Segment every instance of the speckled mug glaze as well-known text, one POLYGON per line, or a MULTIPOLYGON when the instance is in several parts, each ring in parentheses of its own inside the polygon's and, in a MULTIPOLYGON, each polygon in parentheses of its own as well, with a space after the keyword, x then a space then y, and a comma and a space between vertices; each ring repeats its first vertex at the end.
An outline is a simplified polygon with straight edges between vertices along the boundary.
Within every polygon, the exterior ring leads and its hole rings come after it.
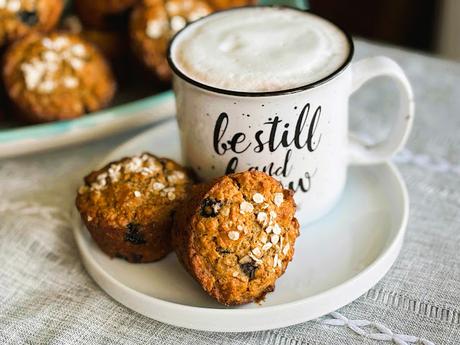
POLYGON ((348 164, 374 164, 386 161, 400 149, 406 141, 411 128, 414 109, 412 89, 403 71, 394 61, 385 57, 368 58, 352 64, 353 44, 350 36, 346 34, 349 44, 349 53, 345 62, 329 75, 315 82, 291 89, 267 92, 241 92, 216 88, 193 80, 177 68, 171 55, 171 48, 180 33, 171 42, 168 59, 174 73, 173 80, 183 156, 186 162, 202 180, 208 180, 224 174, 251 169, 263 170, 281 181, 283 185, 295 191, 295 198, 298 205, 298 217, 304 223, 318 219, 332 208, 340 196, 345 184, 348 164), (370 79, 379 76, 390 76, 396 83, 400 92, 400 107, 388 137, 382 141, 371 146, 363 143, 348 132, 348 102, 350 95, 370 79))

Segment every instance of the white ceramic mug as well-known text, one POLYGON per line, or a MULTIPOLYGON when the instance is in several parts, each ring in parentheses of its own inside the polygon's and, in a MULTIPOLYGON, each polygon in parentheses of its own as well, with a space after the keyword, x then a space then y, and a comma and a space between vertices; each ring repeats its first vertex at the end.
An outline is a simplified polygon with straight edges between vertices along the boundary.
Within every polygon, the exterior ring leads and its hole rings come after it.
POLYGON ((174 73, 173 81, 176 98, 177 116, 181 139, 182 153, 187 165, 191 167, 202 180, 208 180, 231 172, 252 169, 263 170, 281 181, 284 186, 294 190, 299 211, 298 216, 303 223, 313 221, 331 210, 343 190, 346 179, 347 166, 351 164, 373 164, 386 161, 398 151, 405 143, 412 125, 414 110, 413 93, 408 80, 401 68, 391 59, 384 57, 374 57, 351 63, 353 52, 353 43, 348 33, 349 55, 345 62, 330 75, 313 83, 292 89, 272 92, 238 92, 211 87, 191 79, 178 69, 171 56, 171 48, 180 33, 171 42, 168 59, 174 73), (348 132, 348 104, 350 96, 367 81, 378 76, 387 76, 393 79, 398 87, 400 99, 399 109, 388 137, 381 142, 371 146, 364 144, 348 132))

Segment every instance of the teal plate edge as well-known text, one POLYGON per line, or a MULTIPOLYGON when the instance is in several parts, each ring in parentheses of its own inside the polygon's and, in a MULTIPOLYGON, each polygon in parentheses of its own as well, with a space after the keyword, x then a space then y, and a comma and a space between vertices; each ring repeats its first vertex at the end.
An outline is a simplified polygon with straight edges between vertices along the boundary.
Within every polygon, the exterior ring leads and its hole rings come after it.
POLYGON ((19 141, 30 139, 35 139, 60 135, 78 129, 92 128, 117 119, 135 114, 145 110, 154 108, 161 104, 172 100, 174 96, 172 91, 167 91, 162 93, 139 100, 85 115, 83 117, 71 120, 61 121, 51 123, 41 124, 9 129, 0 130, 0 143, 19 141))

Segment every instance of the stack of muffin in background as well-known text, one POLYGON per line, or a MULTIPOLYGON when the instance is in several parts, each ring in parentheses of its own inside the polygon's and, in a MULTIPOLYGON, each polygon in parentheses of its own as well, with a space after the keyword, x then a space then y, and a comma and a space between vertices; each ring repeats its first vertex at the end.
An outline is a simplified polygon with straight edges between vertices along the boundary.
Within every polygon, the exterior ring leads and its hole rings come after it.
POLYGON ((2 88, 0 98, 0 121, 6 113, 11 120, 32 123, 40 123, 74 118, 102 109, 110 104, 118 89, 129 89, 134 84, 139 84, 133 78, 145 78, 142 69, 150 71, 150 78, 143 88, 145 92, 136 96, 139 98, 169 87, 171 75, 166 59, 166 51, 170 38, 188 23, 217 10, 251 4, 255 0, 75 0, 64 12, 65 0, 0 0, 0 44, 2 88))

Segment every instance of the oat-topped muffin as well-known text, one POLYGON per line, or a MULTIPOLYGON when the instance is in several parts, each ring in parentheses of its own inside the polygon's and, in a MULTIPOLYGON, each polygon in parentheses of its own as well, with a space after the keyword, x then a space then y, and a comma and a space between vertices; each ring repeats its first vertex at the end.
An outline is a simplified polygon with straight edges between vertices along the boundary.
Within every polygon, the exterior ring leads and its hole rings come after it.
POLYGON ((63 0, 0 0, 0 46, 19 38, 29 33, 36 31, 47 31, 53 28, 59 19, 63 8, 63 0))
POLYGON ((122 258, 130 262, 149 262, 159 260, 171 251, 170 239, 171 235, 172 217, 175 210, 185 197, 192 183, 192 179, 186 170, 172 160, 156 157, 147 153, 141 155, 123 159, 109 164, 103 168, 90 174, 85 177, 85 184, 79 189, 76 204, 82 219, 98 246, 109 256, 122 258))
POLYGON ((82 38, 95 45, 103 54, 110 63, 117 80, 123 87, 123 82, 127 75, 130 75, 130 66, 128 67, 130 55, 128 31, 103 30, 86 27, 84 27, 79 17, 73 15, 69 15, 62 20, 61 30, 75 34, 79 34, 82 38))
POLYGON ((171 73, 166 58, 167 48, 171 37, 189 22, 196 20, 210 13, 212 8, 205 2, 198 0, 144 0, 134 8, 131 15, 130 24, 130 34, 134 51, 138 57, 145 65, 162 79, 166 81, 170 81, 171 73))
POLYGON ((299 224, 294 215, 296 209, 292 191, 284 189, 278 181, 262 172, 251 171, 224 176, 209 184, 199 185, 193 188, 192 196, 176 214, 173 229, 173 246, 180 261, 210 296, 225 305, 236 305, 262 299, 267 292, 273 291, 276 279, 283 274, 294 254, 294 244, 299 232, 299 224))
POLYGON ((138 2, 138 0, 75 0, 74 4, 76 12, 84 24, 88 27, 96 29, 104 29, 119 30, 127 22, 128 10, 138 2))
POLYGON ((51 33, 47 35, 35 34, 29 35, 12 45, 6 52, 3 69, 3 79, 7 92, 23 119, 37 123, 78 117, 85 113, 101 109, 111 101, 115 91, 115 81, 112 73, 105 59, 95 47, 77 35, 64 33, 51 33))

